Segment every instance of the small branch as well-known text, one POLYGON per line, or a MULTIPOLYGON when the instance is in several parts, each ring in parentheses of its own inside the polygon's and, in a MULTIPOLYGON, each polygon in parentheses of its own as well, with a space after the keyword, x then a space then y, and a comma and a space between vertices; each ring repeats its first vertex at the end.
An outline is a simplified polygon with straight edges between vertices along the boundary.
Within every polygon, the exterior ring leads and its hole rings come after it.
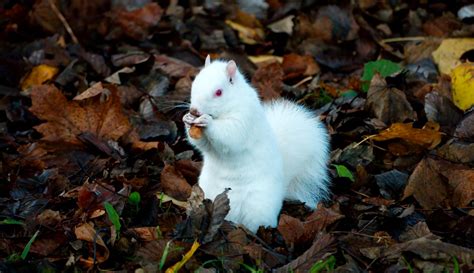
POLYGON ((417 36, 413 37, 399 37, 384 39, 379 42, 384 43, 388 43, 405 42, 418 41, 422 41, 426 40, 426 37, 420 36, 417 36))
POLYGON ((54 0, 48 0, 49 3, 53 11, 60 20, 68 33, 70 35, 73 42, 73 43, 78 44, 79 44, 79 42, 72 29, 69 24, 65 18, 61 13, 53 1, 54 0))

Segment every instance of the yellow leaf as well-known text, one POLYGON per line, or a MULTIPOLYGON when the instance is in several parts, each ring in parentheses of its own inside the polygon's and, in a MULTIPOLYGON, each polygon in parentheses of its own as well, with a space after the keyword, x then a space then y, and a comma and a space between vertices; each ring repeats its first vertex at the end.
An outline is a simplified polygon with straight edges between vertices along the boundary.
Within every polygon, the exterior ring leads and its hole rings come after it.
POLYGON ((21 84, 21 89, 24 91, 35 85, 40 85, 53 78, 58 72, 58 68, 44 64, 40 64, 42 65, 35 66, 25 79, 23 81, 21 84))
POLYGON ((429 122, 421 129, 417 128, 413 128, 411 123, 396 123, 392 124, 389 128, 382 131, 371 139, 378 141, 385 141, 395 139, 402 139, 410 143, 426 147, 429 149, 435 148, 441 141, 442 136, 440 132, 436 129, 440 127, 435 123, 429 122))
POLYGON ((265 35, 263 29, 259 28, 253 28, 247 27, 238 23, 228 20, 224 21, 233 29, 235 30, 239 33, 239 37, 242 42, 248 44, 252 45, 260 43, 264 41, 265 37, 265 35))
POLYGON ((434 61, 436 62, 441 73, 447 74, 449 75, 454 68, 461 63, 459 59, 464 52, 474 49, 474 38, 454 38, 452 39, 447 39, 443 40, 438 48, 432 53, 434 61))
POLYGON ((452 84, 452 93, 454 102, 456 106, 465 111, 474 105, 474 63, 465 63, 460 65, 459 65, 453 70, 451 74, 452 84))
POLYGON ((283 62, 283 58, 279 56, 269 55, 259 55, 257 56, 248 56, 248 57, 253 63, 258 65, 259 63, 268 62, 277 62, 281 63, 283 62))
POLYGON ((190 250, 183 256, 182 260, 178 262, 171 267, 170 267, 164 272, 167 273, 171 273, 178 272, 178 271, 193 255, 197 249, 200 245, 199 242, 195 241, 194 242, 190 250))

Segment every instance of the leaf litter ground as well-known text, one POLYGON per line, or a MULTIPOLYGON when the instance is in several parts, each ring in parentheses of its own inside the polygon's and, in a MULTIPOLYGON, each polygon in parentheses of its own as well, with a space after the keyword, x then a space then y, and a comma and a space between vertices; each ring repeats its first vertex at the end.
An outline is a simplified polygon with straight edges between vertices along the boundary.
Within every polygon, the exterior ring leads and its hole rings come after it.
POLYGON ((10 1, 0 4, 0 73, 1 116, 0 229, 0 272, 75 272, 103 270, 117 272, 386 272, 468 272, 474 269, 474 136, 472 43, 474 6, 465 1, 452 2, 426 1, 422 4, 380 1, 355 1, 351 4, 321 4, 314 1, 231 1, 227 2, 38 0, 34 1, 10 1), (230 208, 225 192, 209 201, 196 184, 202 163, 200 156, 185 142, 181 118, 187 110, 191 83, 208 53, 214 58, 234 59, 264 100, 285 97, 305 104, 321 116, 331 135, 331 152, 332 197, 311 213, 300 203, 285 203, 276 229, 261 228, 256 235, 223 219, 230 208))

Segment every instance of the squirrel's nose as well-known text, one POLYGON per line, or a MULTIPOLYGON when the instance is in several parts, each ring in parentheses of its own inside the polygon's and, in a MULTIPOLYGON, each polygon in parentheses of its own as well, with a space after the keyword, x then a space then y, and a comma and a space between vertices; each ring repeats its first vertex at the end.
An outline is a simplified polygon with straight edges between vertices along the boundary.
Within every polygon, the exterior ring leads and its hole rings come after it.
POLYGON ((196 108, 192 107, 190 109, 190 113, 193 115, 198 117, 202 115, 201 114, 196 108))

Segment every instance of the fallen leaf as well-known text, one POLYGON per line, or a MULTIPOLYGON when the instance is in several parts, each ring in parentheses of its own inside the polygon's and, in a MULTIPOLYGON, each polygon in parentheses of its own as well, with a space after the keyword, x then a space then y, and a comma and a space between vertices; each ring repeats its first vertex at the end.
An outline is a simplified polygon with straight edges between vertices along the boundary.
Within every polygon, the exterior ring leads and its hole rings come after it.
POLYGON ((163 9, 156 3, 147 3, 141 7, 130 11, 120 8, 113 11, 111 16, 113 23, 112 29, 109 33, 109 38, 118 38, 118 36, 123 35, 136 40, 144 40, 149 34, 152 27, 156 26, 159 22, 163 13, 163 9))
POLYGON ((291 79, 300 77, 305 76, 312 76, 320 72, 320 68, 314 60, 312 56, 307 55, 303 56, 292 53, 293 54, 288 54, 283 57, 282 68, 285 74, 284 79, 291 79))
POLYGON ((104 94, 106 96, 110 95, 110 91, 107 89, 106 89, 103 87, 101 82, 98 82, 93 85, 80 94, 74 97, 73 100, 82 100, 96 96, 100 94, 104 94))
POLYGON ((64 218, 65 217, 61 215, 59 211, 55 211, 50 209, 46 209, 37 216, 36 215, 36 220, 40 225, 53 227, 60 223, 64 218))
POLYGON ((226 192, 229 190, 225 190, 224 192, 217 195, 212 203, 212 207, 211 218, 207 232, 202 241, 203 244, 207 243, 212 241, 214 237, 223 223, 225 218, 230 210, 230 202, 226 192))
POLYGON ((451 133, 462 118, 463 112, 458 108, 457 108, 451 100, 435 91, 432 91, 424 96, 425 102, 424 109, 428 120, 438 123, 441 127, 443 131, 447 133, 451 133))
POLYGON ((268 25, 267 26, 272 32, 279 33, 285 33, 291 36, 293 33, 294 23, 293 19, 296 17, 294 15, 290 15, 283 18, 268 25))
POLYGON ((298 219, 285 214, 281 214, 279 220, 278 226, 277 228, 280 233, 288 246, 290 246, 298 242, 299 239, 303 236, 304 232, 304 227, 303 222, 302 222, 298 219))
POLYGON ((167 164, 163 169, 160 176, 161 185, 164 192, 172 197, 182 201, 185 201, 191 194, 192 188, 180 172, 172 165, 167 164))
POLYGON ((366 106, 375 117, 386 124, 397 122, 403 122, 407 120, 414 120, 416 116, 414 111, 407 99, 405 93, 398 89, 388 87, 386 81, 377 73, 372 79, 367 95, 366 106))
POLYGON ((379 188, 380 193, 384 198, 391 199, 398 199, 404 188, 407 182, 409 175, 403 172, 396 170, 392 170, 379 174, 375 175, 375 179, 376 183, 379 188))
POLYGON ((474 190, 472 182, 474 178, 474 171, 463 165, 459 164, 455 164, 445 161, 426 158, 419 163, 410 177, 404 192, 403 200, 412 194, 424 209, 431 209, 441 207, 448 207, 453 206, 460 207, 467 206, 474 198, 474 190))
POLYGON ((255 73, 252 78, 252 84, 259 92, 260 97, 264 100, 269 100, 279 98, 281 93, 283 89, 283 77, 284 73, 281 64, 275 62, 266 64, 259 67, 255 73))
POLYGON ((383 250, 379 258, 386 260, 396 260, 404 253, 408 252, 418 256, 424 260, 438 260, 446 262, 451 262, 453 256, 457 258, 458 261, 470 261, 474 260, 474 250, 433 239, 428 237, 423 237, 406 242, 392 245, 383 250))
POLYGON ((453 101, 456 106, 465 111, 470 108, 474 105, 474 63, 465 63, 459 65, 451 71, 452 85, 452 91, 453 101))
POLYGON ((94 264, 94 257, 96 257, 96 261, 99 263, 105 262, 109 256, 109 250, 104 242, 101 237, 94 228, 93 223, 82 223, 75 227, 74 230, 75 235, 78 240, 82 240, 90 243, 90 247, 89 250, 91 254, 86 260, 89 264, 94 264), (95 245, 99 246, 95 252, 95 245))
POLYGON ((464 141, 468 141, 473 142, 474 140, 474 112, 469 112, 468 114, 463 117, 463 118, 458 124, 455 130, 454 135, 456 137, 464 141))
POLYGON ((283 62, 283 58, 279 56, 269 55, 259 55, 257 56, 248 56, 251 62, 258 65, 262 63, 264 64, 268 63, 277 62, 281 63, 283 62))
POLYGON ((461 140, 452 139, 446 143, 442 146, 435 150, 437 155, 449 161, 460 163, 467 163, 474 162, 474 143, 469 142, 465 142, 461 140))
POLYGON ((431 159, 424 159, 416 167, 409 179, 403 195, 403 200, 409 196, 413 195, 423 208, 429 209, 442 206, 447 203, 448 193, 448 185, 443 180, 443 179, 436 170, 437 165, 435 161, 431 159))
POLYGON ((154 55, 155 61, 154 67, 159 69, 167 75, 171 77, 180 78, 194 76, 200 71, 195 67, 190 64, 175 58, 170 57, 165 55, 154 55))
POLYGON ((35 66, 28 75, 22 82, 21 84, 21 88, 23 92, 32 87, 38 85, 40 85, 52 79, 59 71, 59 69, 50 65, 42 64, 41 65, 35 66))
POLYGON ((463 26, 451 12, 447 12, 442 15, 436 18, 429 20, 423 24, 422 28, 424 32, 430 36, 445 37, 449 35, 457 30, 463 26))
POLYGON ((442 138, 442 134, 438 130, 434 130, 426 126, 421 129, 413 128, 412 123, 394 123, 387 129, 382 131, 371 139, 378 141, 385 141, 395 139, 402 139, 407 142, 413 144, 419 145, 425 147, 429 149, 433 149, 440 143, 442 138))
POLYGON ((53 86, 49 85, 43 85, 32 88, 32 104, 30 111, 42 120, 46 122, 34 128, 43 135, 42 140, 54 142, 59 141, 67 142, 75 144, 82 144, 78 137, 82 133, 89 132, 100 138, 105 139, 117 140, 131 129, 128 119, 122 112, 120 101, 115 88, 110 88, 111 94, 106 102, 101 102, 99 97, 88 100, 84 105, 74 101, 69 102, 59 90, 53 86))
POLYGON ((328 226, 336 222, 336 221, 345 217, 340 211, 339 205, 340 204, 336 203, 329 208, 325 207, 320 203, 315 211, 305 219, 304 223, 304 236, 303 234, 304 241, 309 241, 313 240, 318 233, 324 230, 328 226))
POLYGON ((160 231, 159 227, 137 227, 135 228, 129 228, 128 227, 127 232, 131 232, 135 234, 138 238, 144 241, 154 241, 161 238, 160 237, 159 235, 160 231))
POLYGON ((286 265, 279 268, 274 269, 273 272, 277 273, 298 272, 310 272, 310 268, 314 265, 314 263, 328 256, 328 254, 334 253, 334 248, 335 248, 333 244, 334 240, 331 235, 327 234, 320 234, 314 241, 311 247, 307 250, 301 255, 297 258, 286 265))
POLYGON ((461 64, 460 58, 465 52, 474 48, 474 38, 452 38, 448 39, 444 39, 441 43, 439 47, 434 51, 432 55, 434 60, 437 64, 440 71, 442 73, 450 75, 452 70, 460 64, 461 64))
POLYGON ((246 44, 253 45, 261 43, 263 43, 265 39, 265 34, 262 28, 254 27, 248 27, 240 24, 236 22, 230 20, 227 20, 224 22, 228 25, 233 29, 238 32, 240 40, 244 43, 246 44))
POLYGON ((445 174, 449 181, 450 186, 453 190, 453 194, 451 198, 453 207, 465 207, 469 205, 474 199, 474 170, 468 169, 466 170, 446 170, 445 174))

